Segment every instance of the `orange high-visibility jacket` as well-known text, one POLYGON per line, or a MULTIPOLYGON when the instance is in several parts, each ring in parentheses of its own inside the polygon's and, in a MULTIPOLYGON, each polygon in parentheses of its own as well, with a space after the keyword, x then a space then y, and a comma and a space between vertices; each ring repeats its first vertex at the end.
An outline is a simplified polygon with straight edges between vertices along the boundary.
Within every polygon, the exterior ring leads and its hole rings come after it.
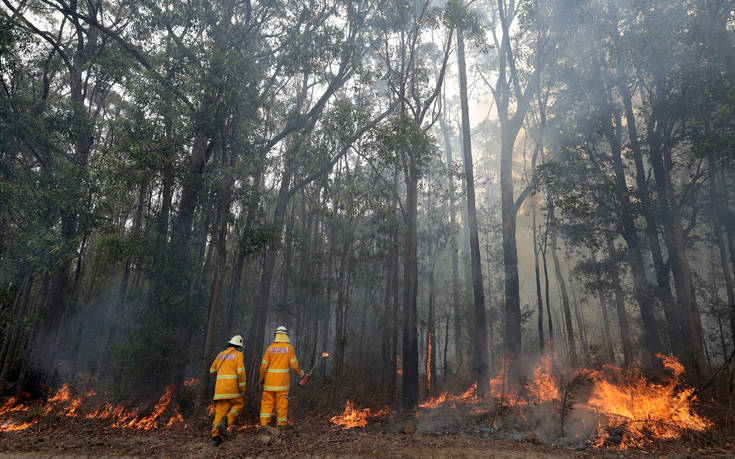
POLYGON ((290 381, 289 368, 297 375, 301 373, 293 347, 288 343, 282 342, 278 342, 270 345, 267 349, 260 366, 260 381, 264 381, 264 390, 269 391, 288 391, 290 387, 290 381))
POLYGON ((210 368, 210 374, 216 374, 216 380, 214 400, 227 399, 241 397, 245 391, 246 385, 246 378, 243 353, 233 348, 228 348, 218 354, 210 368))

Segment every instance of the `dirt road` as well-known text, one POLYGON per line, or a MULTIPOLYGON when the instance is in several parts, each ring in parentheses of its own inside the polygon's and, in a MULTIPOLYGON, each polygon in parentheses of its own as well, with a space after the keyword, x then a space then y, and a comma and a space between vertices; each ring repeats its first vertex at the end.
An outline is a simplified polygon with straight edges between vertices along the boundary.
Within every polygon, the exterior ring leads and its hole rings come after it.
POLYGON ((274 456, 347 457, 361 456, 384 457, 490 457, 511 459, 524 458, 617 457, 690 457, 704 455, 718 457, 731 457, 732 452, 713 449, 706 450, 677 445, 654 451, 578 450, 541 444, 532 439, 525 441, 494 441, 461 435, 437 434, 420 434, 410 435, 378 432, 370 429, 337 430, 324 420, 299 423, 282 429, 239 426, 220 447, 215 448, 208 439, 207 425, 203 421, 197 426, 184 426, 149 432, 141 432, 114 428, 86 420, 58 418, 48 420, 23 431, 0 433, 0 457, 101 457, 106 456, 200 458, 223 457, 274 456))

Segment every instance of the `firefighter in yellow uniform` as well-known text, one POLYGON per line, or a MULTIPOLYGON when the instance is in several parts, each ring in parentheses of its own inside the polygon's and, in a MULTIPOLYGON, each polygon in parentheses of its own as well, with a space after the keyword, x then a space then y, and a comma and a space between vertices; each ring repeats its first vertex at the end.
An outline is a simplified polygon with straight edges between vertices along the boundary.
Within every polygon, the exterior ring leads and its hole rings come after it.
POLYGON ((275 332, 274 343, 268 347, 260 366, 260 383, 264 384, 260 412, 260 425, 266 426, 270 421, 275 403, 277 411, 277 426, 283 426, 287 424, 288 394, 290 386, 290 370, 301 377, 305 374, 299 367, 294 350, 289 341, 288 332, 285 326, 279 326, 275 332))
POLYGON ((210 374, 216 377, 215 393, 213 398, 215 403, 215 416, 211 435, 216 447, 222 442, 222 437, 226 432, 228 425, 233 425, 244 405, 244 395, 246 387, 246 376, 244 364, 244 357, 242 352, 243 340, 240 335, 235 335, 228 343, 228 348, 219 353, 210 367, 210 374))

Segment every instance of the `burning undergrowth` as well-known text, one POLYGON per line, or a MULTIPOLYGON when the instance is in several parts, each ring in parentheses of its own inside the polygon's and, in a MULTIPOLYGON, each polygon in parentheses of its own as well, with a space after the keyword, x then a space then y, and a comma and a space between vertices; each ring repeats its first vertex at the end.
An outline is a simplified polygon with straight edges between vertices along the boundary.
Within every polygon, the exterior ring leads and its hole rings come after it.
MULTIPOLYGON (((578 371, 574 373, 563 371, 551 356, 545 356, 530 372, 528 381, 519 388, 512 388, 507 375, 508 362, 504 362, 498 374, 489 381, 486 394, 480 394, 476 383, 459 394, 447 391, 429 398, 420 404, 415 414, 416 431, 420 433, 447 433, 466 434, 501 440, 532 440, 550 444, 589 448, 616 447, 621 449, 640 448, 655 441, 679 439, 685 432, 704 431, 712 424, 694 411, 696 400, 694 389, 682 383, 684 368, 675 358, 659 355, 667 374, 661 382, 654 382, 647 378, 638 365, 626 370, 609 365, 597 370, 578 371)), ((396 426, 402 423, 385 421, 394 414, 385 408, 375 412, 365 408, 359 409, 348 401, 343 413, 330 419, 332 423, 345 429, 363 427, 374 422, 396 426)))
POLYGON ((44 401, 23 401, 13 397, 6 400, 0 407, 0 432, 18 431, 27 429, 37 424, 44 418, 54 417, 84 420, 95 420, 109 425, 114 428, 130 429, 141 431, 149 431, 165 427, 186 426, 178 406, 173 400, 173 386, 168 386, 155 404, 145 409, 129 408, 121 404, 114 404, 100 399, 94 390, 87 391, 81 395, 74 395, 66 383, 52 396, 44 401))

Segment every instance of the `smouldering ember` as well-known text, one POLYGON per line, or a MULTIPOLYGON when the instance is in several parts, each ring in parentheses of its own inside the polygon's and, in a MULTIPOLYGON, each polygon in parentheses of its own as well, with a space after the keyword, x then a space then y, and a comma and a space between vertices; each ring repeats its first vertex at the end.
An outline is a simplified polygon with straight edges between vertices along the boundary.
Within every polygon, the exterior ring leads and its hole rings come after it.
POLYGON ((340 426, 344 429, 348 429, 358 427, 365 427, 368 423, 368 418, 377 418, 384 417, 391 413, 387 406, 373 413, 369 408, 360 410, 354 408, 354 404, 348 400, 346 404, 344 412, 340 415, 332 417, 329 422, 340 426))
POLYGON ((702 431, 710 426, 710 422, 693 412, 692 404, 696 399, 693 387, 679 387, 679 379, 684 373, 684 368, 676 358, 657 354, 664 366, 673 374, 665 384, 657 384, 649 381, 637 367, 627 372, 617 367, 607 366, 602 370, 590 373, 595 382, 591 397, 586 404, 601 417, 598 427, 598 437, 594 445, 599 447, 608 443, 610 431, 617 430, 622 431, 622 439, 619 445, 621 449, 642 446, 655 439, 678 439, 684 430, 702 431))

